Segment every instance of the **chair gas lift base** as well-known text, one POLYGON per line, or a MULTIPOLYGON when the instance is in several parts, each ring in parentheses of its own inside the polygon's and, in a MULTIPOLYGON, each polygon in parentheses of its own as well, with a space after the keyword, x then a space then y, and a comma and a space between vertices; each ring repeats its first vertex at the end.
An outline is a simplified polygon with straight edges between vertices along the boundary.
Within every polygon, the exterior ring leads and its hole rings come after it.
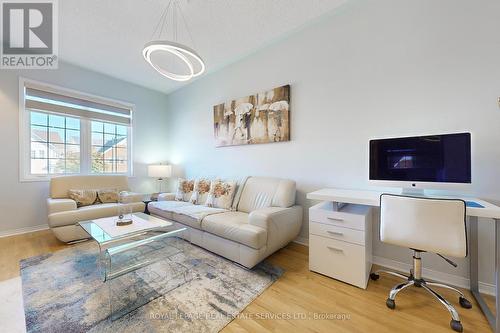
MULTIPOLYGON (((410 270, 409 276, 394 272, 385 270, 378 270, 375 272, 370 274, 370 278, 375 281, 379 279, 379 274, 384 273, 392 275, 400 278, 406 280, 405 282, 398 284, 392 288, 386 301, 387 308, 396 309, 395 298, 398 293, 404 289, 411 286, 422 288, 428 292, 438 300, 449 312, 452 318, 450 322, 450 325, 453 330, 461 333, 463 329, 457 310, 446 299, 432 289, 431 290, 430 286, 449 289, 457 293, 459 297, 459 303, 462 308, 471 309, 472 305, 469 300, 466 299, 464 294, 459 290, 445 284, 425 281, 422 277, 422 272, 421 253, 424 251, 413 250, 413 269, 410 270)), ((448 259, 443 257, 450 264, 455 267, 457 266, 455 263, 448 259)))

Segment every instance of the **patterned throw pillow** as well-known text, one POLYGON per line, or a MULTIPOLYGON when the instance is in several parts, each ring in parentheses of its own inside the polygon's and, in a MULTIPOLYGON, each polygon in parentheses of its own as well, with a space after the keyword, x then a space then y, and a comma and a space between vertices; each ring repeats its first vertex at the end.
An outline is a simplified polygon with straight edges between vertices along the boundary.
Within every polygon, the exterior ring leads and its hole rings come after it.
POLYGON ((117 189, 99 189, 101 190, 97 190, 98 199, 99 199, 101 203, 117 203, 119 200, 119 193, 117 189))
POLYGON ((202 178, 195 180, 193 192, 191 197, 190 202, 194 204, 203 205, 206 201, 210 190, 211 182, 209 179, 202 178))
POLYGON ((190 200, 194 187, 194 180, 188 180, 180 178, 178 184, 177 192, 176 193, 175 200, 180 201, 184 201, 186 202, 190 200))
POLYGON ((68 193, 69 198, 73 199, 77 203, 77 207, 87 206, 92 205, 97 201, 97 191, 95 190, 69 190, 68 193))
POLYGON ((227 181, 225 182, 221 180, 216 180, 211 182, 210 191, 206 202, 206 206, 226 209, 230 209, 235 192, 236 186, 236 182, 232 181, 227 181))

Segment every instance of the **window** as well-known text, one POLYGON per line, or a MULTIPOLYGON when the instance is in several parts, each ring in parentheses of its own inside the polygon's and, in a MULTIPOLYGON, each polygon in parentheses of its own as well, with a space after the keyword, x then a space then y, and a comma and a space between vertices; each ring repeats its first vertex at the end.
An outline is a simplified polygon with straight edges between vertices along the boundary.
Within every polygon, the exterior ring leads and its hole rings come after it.
POLYGON ((122 125, 93 121, 91 122, 92 138, 92 152, 91 156, 92 160, 91 169, 92 173, 127 173, 128 149, 128 142, 127 127, 122 125))
POLYGON ((63 174, 80 173, 80 119, 45 113, 30 111, 31 155, 30 172, 34 175, 63 174))
POLYGON ((132 175, 131 134, 132 106, 103 99, 29 81, 21 80, 22 88, 21 96, 25 108, 21 108, 20 121, 22 125, 20 145, 21 157, 21 180, 44 180, 53 175, 76 174, 123 174, 132 175))

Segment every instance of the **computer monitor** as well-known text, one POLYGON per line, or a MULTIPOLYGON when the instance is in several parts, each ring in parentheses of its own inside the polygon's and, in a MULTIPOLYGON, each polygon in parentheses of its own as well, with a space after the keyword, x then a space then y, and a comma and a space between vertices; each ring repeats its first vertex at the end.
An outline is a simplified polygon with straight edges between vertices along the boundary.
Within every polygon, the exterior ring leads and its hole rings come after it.
POLYGON ((407 189, 443 188, 447 188, 471 184, 471 133, 456 133, 454 134, 445 134, 370 140, 369 155, 369 179, 371 183, 383 186, 395 186, 407 189))

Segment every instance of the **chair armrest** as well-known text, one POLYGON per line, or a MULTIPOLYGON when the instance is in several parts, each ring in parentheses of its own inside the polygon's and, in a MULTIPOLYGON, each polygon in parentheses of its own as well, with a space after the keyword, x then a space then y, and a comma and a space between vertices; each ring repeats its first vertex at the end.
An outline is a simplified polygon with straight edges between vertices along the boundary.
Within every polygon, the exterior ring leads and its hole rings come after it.
POLYGON ((119 194, 119 202, 122 203, 127 203, 142 202, 144 197, 144 194, 131 192, 125 191, 121 191, 119 194))
POLYGON ((48 215, 55 213, 66 211, 70 211, 75 210, 77 209, 77 205, 75 201, 71 199, 56 199, 48 198, 47 201, 47 205, 48 215))
POLYGON ((174 201, 175 199, 175 193, 160 193, 158 196, 158 201, 174 201))
POLYGON ((272 253, 277 250, 283 247, 296 238, 299 234, 301 229, 303 217, 303 211, 301 206, 296 205, 288 208, 274 207, 270 207, 253 211, 249 215, 249 224, 262 228, 267 230, 267 249, 268 253, 272 253))

